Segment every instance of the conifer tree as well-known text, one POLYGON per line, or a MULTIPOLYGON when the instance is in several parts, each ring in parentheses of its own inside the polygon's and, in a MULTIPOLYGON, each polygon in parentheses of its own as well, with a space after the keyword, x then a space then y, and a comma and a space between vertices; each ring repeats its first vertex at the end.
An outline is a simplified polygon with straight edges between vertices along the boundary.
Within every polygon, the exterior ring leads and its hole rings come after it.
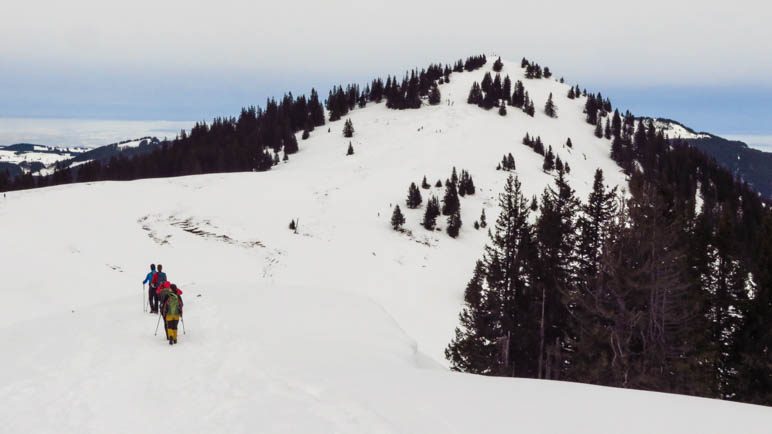
POLYGON ((448 216, 459 210, 460 204, 456 186, 454 183, 448 182, 446 186, 445 194, 443 199, 442 214, 448 216))
POLYGON ((440 104, 441 100, 441 93, 437 85, 433 84, 429 90, 428 101, 430 105, 436 105, 440 104))
POLYGON ((284 150, 286 154, 292 154, 298 152, 298 143, 296 139, 295 134, 288 131, 285 136, 283 142, 284 150))
POLYGON ((349 156, 354 154, 354 151, 353 146, 351 142, 349 142, 349 144, 346 155, 349 156))
POLYGON ((563 172, 564 170, 564 166, 562 160, 561 161, 559 154, 555 159, 555 169, 559 172, 563 172))
POLYGON ((459 179, 457 173, 455 165, 452 169, 452 173, 450 178, 450 182, 456 185, 458 185, 458 183, 459 179))
POLYGON ((406 202, 408 208, 413 209, 417 208, 422 204, 422 199, 419 188, 412 182, 409 188, 408 196, 406 202))
POLYGON ((594 177, 593 189, 588 198, 587 204, 582 206, 583 213, 579 216, 578 225, 580 231, 578 252, 579 262, 585 279, 589 282, 594 282, 600 269, 600 260, 603 246, 608 238, 608 231, 607 224, 617 212, 616 197, 616 187, 606 190, 602 169, 596 169, 594 177))
POLYGON ((567 96, 570 99, 575 99, 575 95, 573 87, 570 87, 567 96))
POLYGON ((355 131, 353 125, 353 124, 350 118, 348 118, 345 123, 344 126, 343 133, 344 137, 351 138, 353 135, 355 131))
POLYGON ((455 329, 455 337, 445 350, 445 356, 450 361, 451 370, 479 374, 494 374, 497 370, 496 355, 497 357, 495 326, 497 320, 490 306, 495 303, 495 298, 487 296, 484 286, 485 276, 485 268, 481 261, 477 261, 473 275, 465 290, 464 297, 464 307, 459 316, 460 325, 455 329))
POLYGON ((556 108, 554 104, 553 99, 552 93, 550 93, 547 101, 544 108, 544 111, 546 115, 552 118, 556 118, 557 117, 556 108))
POLYGON ((447 220, 447 232, 450 237, 455 238, 458 236, 462 223, 460 215, 460 210, 457 210, 450 215, 447 220))
POLYGON ((500 57, 494 62, 493 66, 493 70, 496 72, 500 72, 502 70, 503 66, 503 62, 501 61, 501 57, 500 57))
POLYGON ((483 101, 483 94, 479 84, 477 82, 473 82, 472 87, 468 96, 467 103, 477 105, 481 105, 483 101))
POLYGON ((607 117, 604 130, 604 135, 606 139, 611 139, 612 135, 610 124, 610 121, 607 117))
POLYGON ((507 115, 506 102, 502 102, 499 107, 498 114, 501 116, 505 116, 507 115))
POLYGON ((538 299, 540 314, 539 326, 538 377, 552 379, 565 377, 565 371, 570 364, 570 357, 575 344, 570 328, 570 306, 575 303, 576 291, 575 283, 577 274, 575 242, 576 232, 576 219, 579 203, 564 177, 563 172, 559 172, 555 180, 556 190, 549 186, 542 195, 541 212, 536 224, 536 241, 539 254, 539 264, 535 278, 539 285, 540 292, 538 299))
POLYGON ((402 226, 405 222, 405 219, 400 209, 399 205, 396 205, 393 212, 391 219, 391 224, 394 230, 401 231, 402 226))
POLYGON ((543 170, 547 172, 548 172, 552 171, 555 167, 555 157, 552 150, 551 146, 549 146, 543 161, 543 170))
POLYGON ((423 178, 421 187, 424 189, 430 189, 431 186, 428 184, 426 176, 423 177, 423 178))
POLYGON ((512 100, 512 83, 510 78, 507 74, 504 79, 502 87, 502 93, 501 98, 508 104, 510 104, 512 100))
POLYGON ((613 115, 612 118, 611 128, 613 137, 621 137, 622 123, 620 115, 618 110, 615 110, 613 115))
POLYGON ((534 117, 535 113, 535 109, 533 101, 528 97, 527 92, 526 94, 525 107, 524 109, 525 113, 532 117, 534 117))
POLYGON ((440 210, 439 201, 436 196, 431 196, 427 202, 427 206, 424 215, 422 224, 425 229, 430 230, 434 230, 436 223, 436 219, 440 214, 440 210))
POLYGON ((483 208, 481 212, 481 215, 479 221, 480 227, 485 228, 487 227, 487 221, 485 213, 485 209, 483 208))
POLYGON ((601 138, 603 137, 602 120, 602 118, 598 117, 597 120, 594 133, 596 137, 601 138))
POLYGON ((570 137, 569 137, 566 142, 566 146, 569 148, 572 148, 573 146, 572 142, 570 137))
POLYGON ((435 187, 438 188, 442 187, 442 183, 441 180, 438 179, 436 183, 435 182, 435 187))

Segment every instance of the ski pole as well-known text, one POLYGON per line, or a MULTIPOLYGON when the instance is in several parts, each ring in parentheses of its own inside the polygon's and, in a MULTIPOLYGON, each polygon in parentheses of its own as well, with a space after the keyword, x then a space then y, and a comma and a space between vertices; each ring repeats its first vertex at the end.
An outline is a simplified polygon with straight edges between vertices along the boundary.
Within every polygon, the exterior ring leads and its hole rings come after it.
POLYGON ((146 293, 145 289, 145 285, 143 282, 142 287, 142 300, 143 312, 147 312, 146 305, 145 293, 146 293))
POLYGON ((184 317, 179 318, 181 319, 181 320, 183 331, 184 336, 186 334, 184 321, 184 317))
POLYGON ((161 316, 159 312, 157 324, 154 336, 157 336, 157 333, 160 322, 161 316))

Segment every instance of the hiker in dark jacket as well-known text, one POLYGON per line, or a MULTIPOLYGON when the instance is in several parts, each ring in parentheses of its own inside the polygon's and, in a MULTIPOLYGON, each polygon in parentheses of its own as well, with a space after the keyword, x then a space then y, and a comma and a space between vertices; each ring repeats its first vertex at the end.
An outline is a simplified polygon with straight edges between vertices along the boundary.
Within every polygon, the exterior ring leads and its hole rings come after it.
POLYGON ((157 309, 157 304, 156 289, 153 285, 153 282, 157 273, 156 270, 155 264, 151 264, 150 267, 151 271, 147 274, 145 280, 141 283, 145 284, 149 284, 148 289, 148 302, 151 309, 151 313, 155 313, 157 309))
POLYGON ((182 310, 183 304, 181 296, 182 292, 176 285, 166 282, 163 289, 160 293, 161 305, 161 313, 164 318, 167 338, 170 345, 176 344, 178 335, 177 330, 178 323, 182 315, 182 310))

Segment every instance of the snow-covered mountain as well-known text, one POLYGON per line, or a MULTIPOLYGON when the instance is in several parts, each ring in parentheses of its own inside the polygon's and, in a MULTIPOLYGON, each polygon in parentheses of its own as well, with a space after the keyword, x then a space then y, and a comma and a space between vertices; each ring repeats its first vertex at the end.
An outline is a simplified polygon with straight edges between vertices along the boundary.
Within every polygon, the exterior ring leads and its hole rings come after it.
MULTIPOLYGON (((494 170, 504 154, 513 154, 526 197, 540 194, 554 176, 541 170, 543 157, 521 143, 523 135, 539 136, 571 169, 568 179, 580 198, 587 198, 596 168, 603 169, 608 184, 625 188, 626 178, 609 156, 610 141, 596 138, 582 113, 583 99, 567 99, 568 86, 553 80, 524 80, 518 63, 505 62, 502 73, 523 81, 537 108, 534 118, 512 108, 506 116, 465 103, 469 88, 492 67, 451 75, 451 82, 441 85, 442 104, 414 110, 390 110, 376 103, 348 114, 356 130, 352 139, 342 137, 343 119, 315 129, 290 160, 267 172, 206 175, 165 179, 77 184, 10 193, 0 204, 1 273, 0 344, 4 354, 0 367, 0 425, 9 432, 149 432, 165 430, 165 422, 182 432, 288 432, 471 433, 511 431, 553 433, 766 432, 772 421, 768 408, 712 400, 547 381, 483 377, 449 372, 442 352, 453 336, 466 284, 488 236, 472 226, 483 210, 492 222, 498 213, 496 200, 509 172, 494 170), (394 205, 403 204, 411 182, 446 180, 454 167, 472 174, 478 191, 461 199, 462 229, 457 239, 421 228, 422 209, 405 209, 405 233, 393 232, 389 222, 394 205), (144 278, 150 263, 162 263, 170 279, 184 290, 186 331, 175 348, 153 334, 158 318, 142 312, 144 278), (549 118, 540 109, 552 92, 559 118, 549 118), (297 231, 288 230, 290 220, 300 221, 297 231), (350 142, 355 155, 345 156, 350 142), (574 147, 563 146, 570 137, 574 147)), ((421 191, 424 198, 443 193, 439 187, 421 191)))

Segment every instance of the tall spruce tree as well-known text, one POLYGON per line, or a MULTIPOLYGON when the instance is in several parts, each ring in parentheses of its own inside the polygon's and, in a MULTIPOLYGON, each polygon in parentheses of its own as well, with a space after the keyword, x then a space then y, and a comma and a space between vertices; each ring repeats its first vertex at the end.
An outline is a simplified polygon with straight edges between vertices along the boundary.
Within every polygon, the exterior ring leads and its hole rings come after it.
POLYGON ((616 186, 608 191, 604 184, 603 171, 598 168, 595 173, 593 187, 586 204, 582 205, 582 213, 579 217, 578 225, 579 229, 578 250, 578 257, 584 281, 590 283, 596 280, 601 266, 600 262, 603 246, 608 240, 608 232, 607 225, 615 214, 617 209, 616 196, 616 186))
POLYGON ((555 189, 548 187, 543 194, 540 207, 542 212, 537 220, 535 231, 539 259, 533 277, 539 292, 539 309, 540 313, 539 326, 538 378, 556 379, 565 378, 572 354, 575 350, 575 336, 571 329, 571 307, 575 302, 577 291, 576 284, 577 274, 575 242, 576 232, 576 220, 579 203, 565 178, 563 172, 559 172, 555 180, 555 189))
POLYGON ((455 336, 444 352, 453 370, 477 374, 489 375, 497 373, 498 369, 495 327, 497 320, 492 312, 491 305, 495 304, 495 298, 488 296, 484 287, 486 270, 482 262, 477 260, 473 275, 464 292, 464 307, 459 316, 460 325, 455 329, 455 336))

